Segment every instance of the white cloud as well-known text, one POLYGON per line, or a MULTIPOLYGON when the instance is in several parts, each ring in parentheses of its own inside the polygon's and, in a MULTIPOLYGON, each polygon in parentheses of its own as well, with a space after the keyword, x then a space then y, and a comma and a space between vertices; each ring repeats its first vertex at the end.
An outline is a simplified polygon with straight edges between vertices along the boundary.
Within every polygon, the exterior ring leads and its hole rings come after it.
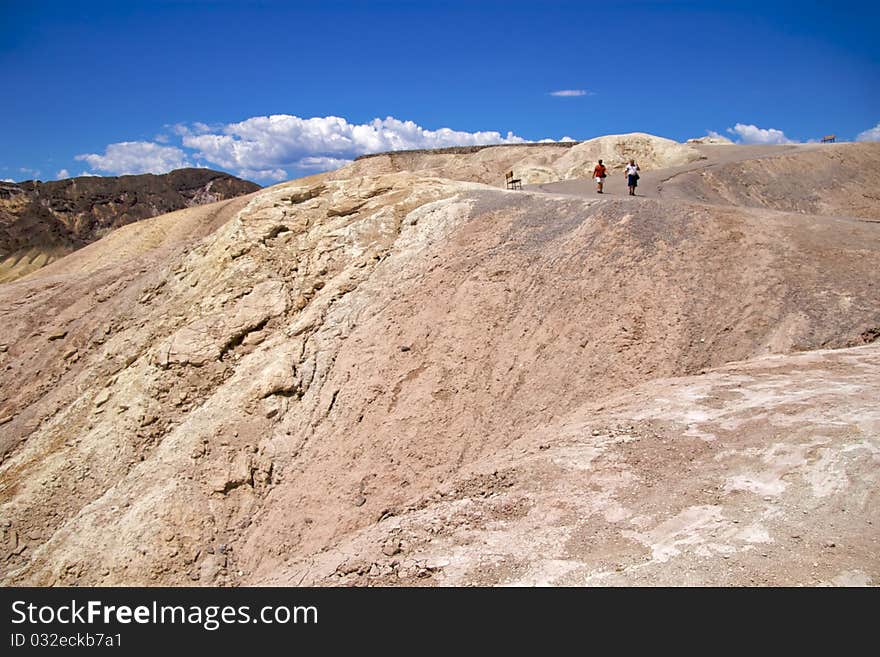
POLYGON ((294 115, 282 114, 269 116, 255 116, 240 122, 220 125, 197 122, 165 125, 154 142, 135 141, 109 144, 103 153, 79 154, 75 159, 88 163, 91 169, 106 174, 163 173, 176 168, 191 166, 222 168, 245 178, 276 181, 290 178, 288 172, 302 174, 335 169, 347 164, 360 155, 385 151, 427 149, 458 146, 523 143, 527 141, 511 132, 504 134, 497 131, 461 131, 445 128, 430 130, 410 121, 403 121, 390 116, 361 124, 350 123, 345 118, 330 116, 305 119, 294 115), (177 146, 166 143, 173 135, 181 140, 177 146))
MULTIPOLYGON (((739 136, 739 143, 750 144, 781 144, 796 143, 786 137, 783 131, 776 129, 763 129, 751 124, 744 124, 738 123, 732 128, 728 128, 726 132, 739 136)), ((710 137, 713 133, 710 130, 710 137)))
POLYGON ((299 167, 308 170, 318 170, 325 171, 339 168, 351 163, 351 159, 324 157, 311 156, 303 158, 299 162, 299 167))
MULTIPOLYGON (((183 146, 196 150, 196 156, 217 166, 237 172, 241 175, 271 172, 270 179, 285 169, 324 170, 337 167, 360 155, 391 150, 428 149, 443 147, 525 142, 509 131, 506 136, 496 131, 465 132, 444 128, 430 130, 411 122, 389 117, 362 124, 349 123, 345 118, 330 116, 305 119, 290 114, 253 117, 203 134, 181 131, 183 146)), ((209 126, 197 124, 199 131, 209 126)))
POLYGON ((544 144, 542 143, 561 143, 574 142, 578 141, 569 136, 565 136, 558 140, 556 140, 551 138, 547 138, 541 139, 534 143, 544 144))
POLYGON ((858 134, 855 141, 880 141, 880 122, 877 125, 870 129, 864 131, 858 134))
POLYGON ((162 128, 182 138, 191 135, 199 135, 214 132, 222 131, 225 125, 221 123, 209 124, 197 121, 190 124, 183 123, 169 124, 165 124, 162 128))
POLYGON ((570 89, 568 90, 559 90, 550 92, 549 95, 556 97, 580 97, 585 96, 592 95, 592 93, 586 90, 578 89, 570 89))
POLYGON ((16 182, 12 179, 10 178, 5 178, 1 180, 3 181, 2 182, 12 183, 16 182))
POLYGON ((57 172, 55 178, 57 180, 68 178, 70 177, 69 171, 65 168, 63 168, 57 172))
POLYGON ((104 154, 82 154, 76 156, 75 160, 87 162, 91 168, 117 175, 151 173, 158 174, 165 173, 174 169, 191 166, 184 151, 174 146, 165 146, 151 142, 119 142, 107 146, 104 154))
POLYGON ((278 169, 265 169, 261 170, 245 169, 236 172, 238 176, 245 179, 252 179, 276 181, 288 180, 290 177, 284 169, 276 168, 278 169))
POLYGON ((193 130, 196 134, 205 134, 210 132, 219 130, 223 128, 223 124, 216 124, 212 125, 201 122, 195 122, 192 124, 193 130))

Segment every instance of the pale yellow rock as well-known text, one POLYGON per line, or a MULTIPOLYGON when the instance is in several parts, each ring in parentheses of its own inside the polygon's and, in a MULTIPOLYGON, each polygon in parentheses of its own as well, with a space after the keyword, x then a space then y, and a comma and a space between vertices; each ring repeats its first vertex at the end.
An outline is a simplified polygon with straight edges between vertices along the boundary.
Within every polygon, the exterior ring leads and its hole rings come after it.
POLYGON ((198 366, 219 358, 233 343, 241 341, 250 332, 272 318, 282 314, 287 310, 288 301, 285 286, 279 281, 265 281, 256 285, 251 293, 242 298, 227 311, 222 311, 203 318, 180 329, 159 347, 155 361, 162 367, 178 364, 198 366))

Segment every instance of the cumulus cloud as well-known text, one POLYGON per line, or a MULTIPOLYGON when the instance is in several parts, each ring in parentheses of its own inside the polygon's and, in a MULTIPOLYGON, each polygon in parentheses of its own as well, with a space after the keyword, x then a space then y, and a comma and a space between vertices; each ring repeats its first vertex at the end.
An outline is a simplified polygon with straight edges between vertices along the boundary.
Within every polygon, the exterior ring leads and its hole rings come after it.
POLYGON ((264 169, 260 170, 248 169, 243 169, 236 172, 239 177, 246 179, 281 181, 290 178, 287 172, 283 169, 277 168, 279 169, 264 169))
POLYGON ((578 141, 569 136, 565 136, 558 140, 558 141, 554 139, 550 138, 545 138, 537 141, 536 143, 561 143, 574 142, 578 141))
POLYGON ((69 171, 65 168, 63 168, 57 172, 55 178, 57 180, 68 178, 70 177, 69 171))
POLYGON ((12 183, 16 182, 12 179, 10 178, 4 178, 1 180, 0 181, 8 183, 12 183))
POLYGON ((880 141, 880 122, 877 125, 870 129, 864 131, 858 134, 855 141, 880 141))
POLYGON ((198 134, 203 134, 222 129, 223 125, 221 124, 216 124, 212 125, 201 122, 194 122, 192 125, 192 131, 198 134))
POLYGON ((556 97, 580 97, 584 96, 593 95, 589 91, 581 89, 569 89, 565 90, 560 90, 549 92, 549 95, 556 97))
POLYGON ((85 161, 92 169, 116 175, 121 175, 151 173, 160 174, 176 169, 191 166, 186 153, 177 147, 160 145, 152 142, 137 142, 121 142, 108 145, 102 155, 94 153, 77 155, 75 159, 79 161, 85 161))
POLYGON ((351 159, 327 157, 315 157, 312 156, 303 158, 299 162, 299 167, 306 170, 326 171, 339 168, 351 163, 351 159))
POLYGON ((738 142, 745 144, 781 144, 796 143, 786 137, 783 131, 776 129, 763 129, 751 124, 744 124, 738 123, 732 128, 728 128, 727 132, 739 137, 738 142))
POLYGON ((192 129, 179 131, 184 147, 195 150, 197 157, 218 166, 252 177, 277 179, 286 169, 321 170, 336 168, 363 154, 395 150, 425 149, 458 146, 511 143, 523 143, 524 139, 509 132, 505 135, 495 131, 466 132, 444 128, 429 130, 411 121, 402 121, 390 116, 362 124, 349 123, 345 118, 330 116, 305 119, 294 115, 277 115, 252 117, 241 122, 228 124, 219 128, 194 123, 192 129))
POLYGON ((359 124, 334 116, 303 118, 293 115, 254 116, 239 122, 219 125, 199 122, 165 125, 154 141, 121 142, 108 145, 103 153, 79 154, 76 159, 87 163, 94 172, 109 174, 161 173, 186 166, 208 166, 228 170, 244 178, 273 181, 288 179, 291 171, 301 175, 338 168, 365 154, 387 151, 440 148, 458 146, 525 143, 525 139, 511 132, 485 131, 468 132, 448 128, 428 129, 413 122, 389 117, 359 124), (180 140, 177 146, 167 142, 175 137, 180 140))

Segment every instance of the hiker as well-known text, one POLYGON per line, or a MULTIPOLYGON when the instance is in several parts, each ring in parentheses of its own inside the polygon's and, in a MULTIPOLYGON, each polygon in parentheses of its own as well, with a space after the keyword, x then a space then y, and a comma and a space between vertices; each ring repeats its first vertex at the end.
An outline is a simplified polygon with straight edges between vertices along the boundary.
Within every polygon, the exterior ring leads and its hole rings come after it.
POLYGON ((627 178, 627 182, 629 191, 629 195, 635 195, 635 190, 637 186, 639 177, 639 171, 640 169, 633 159, 631 159, 625 169, 625 175, 627 178))
POLYGON ((593 175, 597 184, 597 193, 603 193, 604 179, 607 177, 606 168, 603 163, 602 159, 598 159, 598 163, 594 169, 593 175))

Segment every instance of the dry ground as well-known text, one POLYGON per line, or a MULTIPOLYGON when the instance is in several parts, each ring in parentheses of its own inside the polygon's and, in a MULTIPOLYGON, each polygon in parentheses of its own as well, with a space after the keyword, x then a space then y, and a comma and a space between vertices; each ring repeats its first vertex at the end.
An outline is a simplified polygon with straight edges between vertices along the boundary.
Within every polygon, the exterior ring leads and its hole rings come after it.
MULTIPOLYGON (((280 185, 225 205, 206 206, 128 226, 20 281, 0 286, 0 315, 6 329, 0 350, 0 499, 4 547, 0 575, 6 584, 856 584, 877 582, 878 348, 880 321, 878 183, 860 173, 880 161, 875 144, 764 150, 701 146, 703 159, 646 174, 642 187, 659 186, 655 197, 596 196, 585 181, 515 192, 414 171, 366 172, 362 161, 337 172, 280 185)), ((486 150, 459 156, 460 168, 500 176, 516 154, 486 150)))

